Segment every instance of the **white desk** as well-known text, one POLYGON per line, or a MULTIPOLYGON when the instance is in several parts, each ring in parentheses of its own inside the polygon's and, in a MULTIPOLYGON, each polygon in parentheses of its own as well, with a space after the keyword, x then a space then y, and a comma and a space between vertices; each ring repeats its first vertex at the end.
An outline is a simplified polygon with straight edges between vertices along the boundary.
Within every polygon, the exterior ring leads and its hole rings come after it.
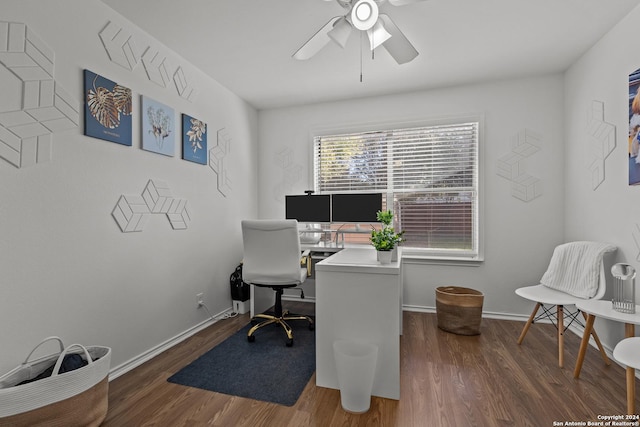
POLYGON ((333 342, 337 340, 355 340, 378 345, 378 357, 372 393, 373 395, 396 400, 400 398, 400 335, 402 331, 402 274, 401 257, 389 264, 381 265, 376 258, 376 253, 373 247, 347 248, 316 264, 316 385, 322 387, 339 389, 333 350, 333 342))
MULTIPOLYGON (((613 310, 611 301, 601 300, 585 300, 584 302, 576 303, 576 307, 583 312, 587 314, 587 319, 574 372, 574 377, 578 378, 580 373, 588 345, 595 318, 599 317, 623 323, 625 324, 625 337, 633 337, 635 334, 635 325, 640 325, 640 306, 636 305, 636 313, 632 314, 624 313, 613 310)), ((627 367, 626 372, 627 398, 627 406, 628 414, 634 414, 635 392, 635 369, 627 367)))

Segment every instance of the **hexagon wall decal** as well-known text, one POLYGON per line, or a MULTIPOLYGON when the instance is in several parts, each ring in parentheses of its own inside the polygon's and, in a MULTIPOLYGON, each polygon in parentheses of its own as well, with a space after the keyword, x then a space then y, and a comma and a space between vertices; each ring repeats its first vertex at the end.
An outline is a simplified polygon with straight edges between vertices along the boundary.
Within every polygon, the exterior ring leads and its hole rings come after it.
POLYGON ((6 111, 0 111, 0 157, 17 168, 29 166, 50 161, 52 156, 52 133, 78 127, 80 118, 79 113, 80 109, 78 103, 61 87, 54 81, 54 52, 34 33, 23 23, 0 21, 0 64, 15 77, 14 82, 19 88, 20 98, 13 104, 20 104, 20 109, 10 109, 6 111))
POLYGON ((223 128, 217 131, 217 144, 209 150, 209 166, 217 174, 217 187, 219 192, 225 197, 231 190, 231 182, 228 176, 228 172, 226 167, 225 160, 226 155, 230 152, 231 140, 225 128, 223 128))
POLYGON ((511 144, 511 152, 499 158, 497 164, 497 174, 511 182, 511 192, 512 196, 523 201, 528 202, 542 195, 541 180, 531 175, 526 172, 526 159, 541 150, 538 144, 542 137, 534 132, 527 129, 522 129, 514 138, 511 144))
POLYGON ((121 195, 112 212, 112 216, 116 221, 122 232, 141 232, 151 214, 165 214, 174 230, 178 230, 187 229, 191 218, 187 205, 187 200, 174 198, 166 182, 159 180, 149 180, 141 195, 121 195))
POLYGON ((131 33, 126 31, 112 22, 108 22, 104 29, 98 34, 111 61, 120 65, 129 70, 133 70, 139 62, 138 53, 131 33))
POLYGON ((590 138, 589 149, 590 147, 589 155, 588 168, 591 173, 591 182, 592 190, 596 190, 605 180, 605 161, 609 155, 613 152, 616 146, 616 126, 605 121, 604 108, 604 103, 600 101, 592 101, 591 107, 588 111, 587 126, 586 130, 590 138))

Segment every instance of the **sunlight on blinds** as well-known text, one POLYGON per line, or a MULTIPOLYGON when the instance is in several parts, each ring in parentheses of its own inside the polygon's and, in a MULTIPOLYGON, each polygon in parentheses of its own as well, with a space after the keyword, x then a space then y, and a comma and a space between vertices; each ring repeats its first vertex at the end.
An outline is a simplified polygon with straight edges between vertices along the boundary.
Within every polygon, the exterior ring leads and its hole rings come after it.
POLYGON ((469 255, 477 254, 479 229, 478 208, 478 160, 479 122, 469 122, 393 130, 373 131, 337 135, 319 136, 314 139, 314 170, 315 190, 320 193, 385 191, 393 202, 394 225, 397 229, 405 231, 405 247, 409 247, 440 251, 456 251, 469 255))

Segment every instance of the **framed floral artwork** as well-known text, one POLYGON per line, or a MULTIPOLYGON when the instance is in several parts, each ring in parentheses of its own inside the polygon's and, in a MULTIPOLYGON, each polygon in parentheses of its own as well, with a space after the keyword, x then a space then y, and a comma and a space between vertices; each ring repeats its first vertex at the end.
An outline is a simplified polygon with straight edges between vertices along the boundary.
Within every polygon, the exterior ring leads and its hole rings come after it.
POLYGON ((182 159, 205 165, 207 164, 207 126, 204 122, 186 114, 182 114, 182 159))
POLYGON ((175 148, 175 112, 172 108, 143 95, 141 96, 142 124, 141 128, 142 136, 142 149, 168 156, 174 156, 175 148))
POLYGON ((132 94, 131 90, 88 70, 84 70, 85 125, 84 130, 85 135, 109 141, 128 146, 132 146, 132 94))

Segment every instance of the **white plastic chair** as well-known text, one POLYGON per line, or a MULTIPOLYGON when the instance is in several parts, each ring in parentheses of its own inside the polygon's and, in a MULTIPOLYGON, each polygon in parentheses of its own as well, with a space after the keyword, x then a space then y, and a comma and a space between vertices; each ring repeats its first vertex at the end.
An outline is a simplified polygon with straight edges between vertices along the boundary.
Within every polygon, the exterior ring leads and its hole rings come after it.
MULTIPOLYGON (((614 349, 613 354, 614 359, 627 367, 626 372, 627 406, 628 410, 634 408, 635 402, 635 369, 640 369, 640 337, 632 337, 624 339, 617 344, 614 349)), ((633 410, 629 410, 629 414, 633 414, 633 410)))
MULTIPOLYGON (((538 285, 523 287, 515 290, 515 294, 536 303, 534 309, 525 325, 517 342, 522 343, 531 325, 541 319, 549 319, 557 329, 558 351, 558 361, 559 367, 564 367, 564 333, 574 321, 582 325, 578 317, 581 312, 586 321, 586 315, 576 308, 574 312, 566 308, 586 299, 601 299, 606 291, 606 279, 603 258, 605 253, 615 251, 616 247, 607 244, 596 242, 570 242, 556 247, 549 265, 549 268, 538 285), (588 284, 580 281, 581 274, 570 274, 561 277, 567 279, 565 288, 553 288, 543 282, 551 275, 556 274, 558 267, 579 273, 583 265, 589 268, 596 268, 600 270, 597 276, 597 287, 590 297, 585 295, 577 296, 571 293, 579 294, 586 293, 585 288, 588 284), (544 311, 536 317, 540 307, 544 311), (573 265, 565 265, 568 260, 573 265), (581 252, 585 257, 577 256, 581 252), (565 327, 565 317, 568 321, 565 327), (565 256, 570 252, 572 256, 565 256)), ((610 364, 609 360, 595 330, 592 330, 592 335, 606 364, 610 364)))

